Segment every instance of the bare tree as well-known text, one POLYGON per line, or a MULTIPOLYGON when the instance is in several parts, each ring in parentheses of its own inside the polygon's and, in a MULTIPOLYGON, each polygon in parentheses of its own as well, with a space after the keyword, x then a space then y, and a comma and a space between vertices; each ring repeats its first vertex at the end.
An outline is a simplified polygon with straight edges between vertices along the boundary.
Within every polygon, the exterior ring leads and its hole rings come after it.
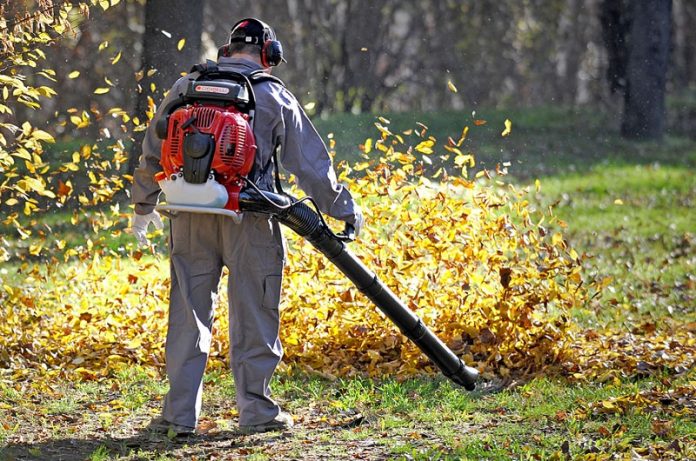
MULTIPOLYGON (((143 46, 142 61, 136 110, 137 116, 144 121, 149 97, 158 104, 163 95, 182 73, 187 71, 200 60, 201 40, 203 25, 203 13, 205 0, 192 1, 188 0, 147 0, 145 7, 145 28, 142 40, 143 46)), ((129 159, 129 173, 135 169, 140 153, 140 144, 142 140, 142 132, 136 132, 133 149, 129 159)))
POLYGON ((612 91, 621 91, 624 96, 624 107, 621 130, 623 136, 636 139, 659 139, 663 135, 665 127, 665 98, 667 71, 669 63, 670 40, 672 23, 672 0, 634 0, 630 2, 619 0, 605 0, 602 6, 602 21, 604 38, 609 55, 608 77, 612 91))
POLYGON ((629 49, 626 73, 627 79, 624 113, 621 130, 624 137, 641 139, 657 139, 663 136, 665 125, 665 91, 670 45, 672 0, 637 0, 631 3, 632 11, 631 41, 629 49))

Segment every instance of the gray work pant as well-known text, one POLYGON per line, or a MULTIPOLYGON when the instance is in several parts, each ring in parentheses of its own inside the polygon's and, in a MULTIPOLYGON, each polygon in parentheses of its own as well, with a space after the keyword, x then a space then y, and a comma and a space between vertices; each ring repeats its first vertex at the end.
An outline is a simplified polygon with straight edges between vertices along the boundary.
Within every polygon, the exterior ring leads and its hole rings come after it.
POLYGON ((247 212, 240 224, 235 224, 230 218, 218 215, 180 213, 171 223, 171 285, 169 319, 166 346, 166 366, 170 389, 164 400, 163 417, 169 422, 195 428, 201 409, 202 380, 210 348, 214 315, 214 303, 223 265, 229 269, 230 361, 235 383, 240 426, 267 423, 278 415, 280 408, 271 398, 269 384, 273 373, 281 359, 283 351, 279 336, 279 306, 284 258, 284 247, 279 224, 265 216, 247 212))

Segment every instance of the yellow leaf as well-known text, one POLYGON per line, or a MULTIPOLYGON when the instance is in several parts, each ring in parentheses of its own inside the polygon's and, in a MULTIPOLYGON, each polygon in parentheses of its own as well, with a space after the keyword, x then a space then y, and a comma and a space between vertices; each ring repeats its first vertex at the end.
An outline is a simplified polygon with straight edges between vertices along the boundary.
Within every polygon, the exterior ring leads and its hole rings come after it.
POLYGON ((372 150, 373 142, 372 138, 367 138, 365 141, 364 145, 363 150, 366 154, 369 154, 372 150))
POLYGON ((74 70, 76 71, 73 71, 68 74, 68 78, 73 79, 77 78, 80 74, 80 71, 74 70))
POLYGON ((622 205, 625 203, 620 199, 616 199, 615 201, 614 199, 614 204, 618 205, 622 205))
POLYGON ((552 243, 554 246, 561 245, 563 242, 563 238, 562 234, 558 233, 554 233, 552 237, 552 243))
POLYGON ((108 93, 110 90, 109 88, 103 87, 102 88, 98 88, 94 90, 94 94, 98 94, 99 95, 108 93))
POLYGON ((415 148, 415 150, 424 154, 432 154, 433 152, 432 146, 434 146, 434 141, 430 140, 425 140, 418 144, 415 148))
POLYGON ((117 55, 112 59, 111 64, 114 65, 119 61, 122 55, 122 53, 120 50, 117 55))
POLYGON ((187 39, 183 38, 181 39, 180 39, 177 45, 177 49, 180 51, 182 50, 185 45, 186 40, 187 39))
POLYGON ((31 244, 29 248, 29 253, 34 256, 38 256, 43 248, 43 244, 31 244))
POLYGON ((506 119, 504 123, 505 127, 505 128, 501 134, 504 137, 508 136, 511 133, 512 123, 509 119, 506 119))
POLYGON ((49 143, 55 143, 55 140, 52 135, 42 130, 33 130, 32 135, 35 139, 45 141, 49 143))
POLYGON ((462 144, 464 140, 466 140, 468 134, 469 128, 468 126, 465 126, 463 130, 460 138, 457 143, 458 148, 462 144))
POLYGON ((454 160, 455 165, 460 166, 469 165, 467 166, 472 167, 475 165, 475 161, 473 156, 469 154, 465 154, 461 155, 457 155, 454 160))
POLYGON ((454 93, 457 93, 458 91, 456 87, 452 82, 448 80, 447 85, 449 90, 454 93))
POLYGON ((375 123, 376 128, 382 133, 383 137, 390 136, 392 135, 391 131, 387 128, 383 126, 383 125, 379 123, 375 123))

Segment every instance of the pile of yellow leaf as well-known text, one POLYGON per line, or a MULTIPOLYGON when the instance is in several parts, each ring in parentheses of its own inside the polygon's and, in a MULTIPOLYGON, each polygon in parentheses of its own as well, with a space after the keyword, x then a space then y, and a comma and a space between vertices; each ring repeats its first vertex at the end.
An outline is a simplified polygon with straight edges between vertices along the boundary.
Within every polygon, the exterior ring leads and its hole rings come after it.
POLYGON ((590 446, 577 459, 589 460, 612 459, 646 459, 654 460, 671 459, 692 459, 696 453, 696 447, 693 443, 693 437, 685 436, 679 437, 678 422, 674 418, 694 418, 696 414, 696 381, 673 387, 667 378, 663 378, 661 385, 654 389, 639 391, 594 402, 578 401, 578 408, 569 415, 565 412, 560 412, 555 415, 556 420, 561 421, 571 418, 575 420, 591 420, 597 423, 596 435, 600 436, 596 442, 586 444, 590 446), (653 437, 640 443, 631 435, 632 427, 628 420, 635 415, 644 415, 650 417, 650 427, 653 437), (626 424, 615 422, 617 416, 625 420, 626 424), (613 454, 614 458, 602 456, 609 453, 613 454))
MULTIPOLYGON (((540 222, 554 219, 530 208, 526 192, 503 183, 503 170, 483 172, 468 180, 465 168, 473 166, 473 157, 458 150, 461 143, 450 140, 444 153, 457 170, 448 174, 442 167, 427 179, 426 169, 433 163, 435 140, 421 131, 416 148, 406 146, 403 138, 379 124, 381 139, 363 144, 364 161, 354 167, 364 172, 362 177, 343 164, 342 177, 365 210, 367 225, 359 240, 348 247, 411 309, 459 355, 482 372, 501 376, 531 374, 564 360, 568 341, 567 309, 585 304, 588 296, 580 277, 580 259, 559 233, 547 231, 540 222)), ((72 256, 63 264, 22 263, 19 284, 0 283, 0 302, 6 310, 0 328, 0 366, 17 380, 45 374, 86 379, 102 377, 134 363, 157 367, 162 365, 169 283, 166 257, 139 259, 95 247, 72 256)), ((281 310, 286 369, 314 370, 329 376, 349 376, 357 374, 406 376, 434 370, 430 363, 349 281, 309 244, 287 230, 289 245, 281 310)), ((211 367, 224 366, 228 349, 226 303, 223 289, 217 316, 216 341, 211 354, 211 367)))
POLYGON ((666 373, 671 375, 687 373, 696 366, 696 323, 665 325, 658 329, 655 323, 647 322, 628 332, 608 329, 599 333, 593 330, 574 332, 568 356, 573 360, 563 365, 571 378, 580 381, 607 382, 619 382, 626 377, 666 373))

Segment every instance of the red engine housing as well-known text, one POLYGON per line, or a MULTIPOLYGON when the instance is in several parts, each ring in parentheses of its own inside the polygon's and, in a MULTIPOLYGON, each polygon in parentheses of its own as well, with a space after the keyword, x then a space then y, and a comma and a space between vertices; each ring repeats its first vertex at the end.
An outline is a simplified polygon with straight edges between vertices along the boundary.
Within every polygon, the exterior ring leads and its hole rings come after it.
POLYGON ((248 174, 253 166, 256 149, 255 138, 249 122, 249 115, 241 112, 233 106, 224 107, 211 104, 196 103, 176 109, 169 117, 167 135, 162 145, 160 164, 164 173, 156 180, 168 178, 182 170, 184 164, 183 141, 187 133, 198 132, 211 135, 215 141, 214 153, 210 170, 215 172, 215 179, 227 189, 228 201, 224 208, 234 211, 239 211, 238 200, 239 193, 244 184, 242 178, 248 174), (194 122, 183 128, 181 127, 195 116, 194 122))

